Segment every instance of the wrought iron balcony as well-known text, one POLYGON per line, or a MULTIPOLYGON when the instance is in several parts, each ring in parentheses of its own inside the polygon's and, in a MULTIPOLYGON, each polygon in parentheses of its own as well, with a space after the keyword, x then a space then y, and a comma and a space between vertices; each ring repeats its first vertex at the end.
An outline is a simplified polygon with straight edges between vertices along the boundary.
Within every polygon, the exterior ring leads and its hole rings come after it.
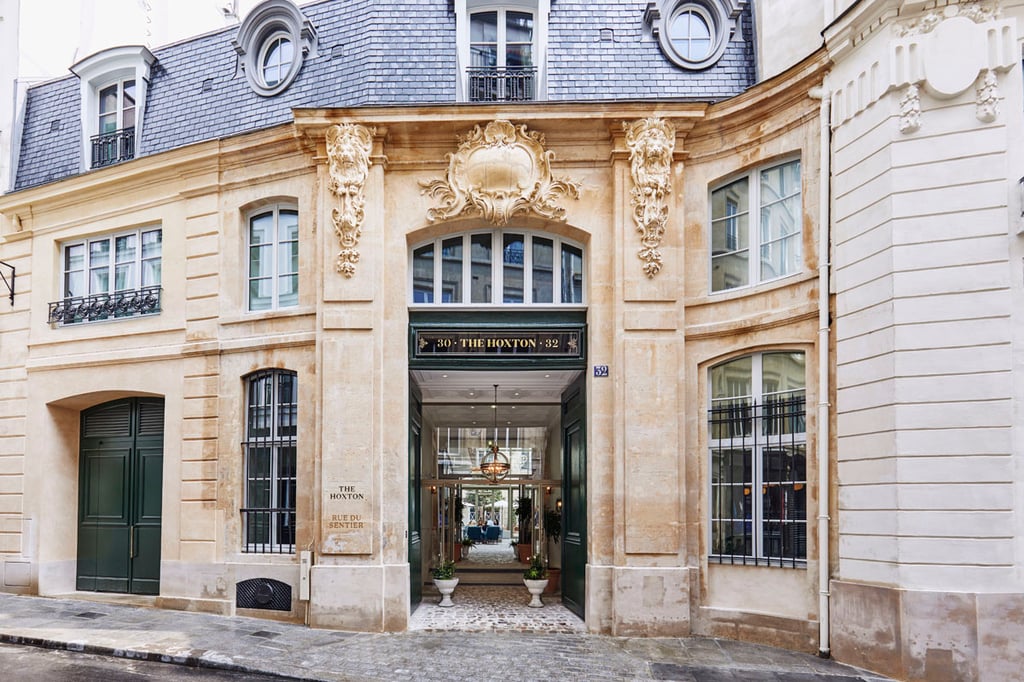
POLYGON ((71 297, 49 304, 48 323, 64 325, 126 317, 155 314, 161 312, 161 295, 162 289, 159 285, 137 289, 79 297, 71 297))
POLYGON ((91 168, 99 168, 129 160, 134 158, 135 134, 135 128, 133 127, 97 135, 91 138, 92 153, 91 168))
POLYGON ((468 69, 469 81, 469 100, 475 102, 506 101, 530 101, 535 99, 536 85, 536 67, 501 68, 487 67, 474 67, 468 69))
POLYGON ((244 525, 244 534, 243 553, 292 554, 295 550, 296 510, 287 508, 242 508, 241 512, 244 525))

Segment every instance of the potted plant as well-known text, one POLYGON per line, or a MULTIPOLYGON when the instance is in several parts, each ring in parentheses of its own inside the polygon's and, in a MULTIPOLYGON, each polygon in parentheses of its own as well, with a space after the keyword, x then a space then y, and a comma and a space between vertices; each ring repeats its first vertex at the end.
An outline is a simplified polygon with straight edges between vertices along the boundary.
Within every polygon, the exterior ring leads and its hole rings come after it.
POLYGON ((527 563, 532 552, 532 499, 526 496, 518 497, 515 512, 519 527, 519 534, 517 548, 517 555, 520 562, 527 563))
POLYGON ((474 541, 468 538, 464 538, 461 542, 461 557, 464 558, 468 557, 470 548, 474 546, 474 541))
POLYGON ((529 566, 524 572, 523 577, 524 583, 532 597, 528 606, 533 607, 541 607, 544 605, 540 597, 548 585, 547 569, 543 563, 540 555, 535 555, 530 558, 529 566))
POLYGON ((451 599, 451 595, 458 583, 458 579, 455 575, 456 569, 455 561, 440 561, 431 571, 434 584, 442 596, 442 600, 438 605, 442 607, 450 607, 454 605, 451 599))

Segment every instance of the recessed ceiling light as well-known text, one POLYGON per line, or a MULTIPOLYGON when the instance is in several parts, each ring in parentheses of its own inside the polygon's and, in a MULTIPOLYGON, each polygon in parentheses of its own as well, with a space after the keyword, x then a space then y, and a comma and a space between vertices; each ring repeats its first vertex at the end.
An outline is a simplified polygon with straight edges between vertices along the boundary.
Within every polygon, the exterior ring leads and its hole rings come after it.
POLYGON ((546 374, 545 373, 544 378, 550 378, 551 375, 550 374, 546 374))
POLYGON ((514 396, 518 396, 521 394, 518 391, 514 393, 514 396))
POLYGON ((471 405, 470 408, 471 410, 475 410, 475 406, 471 405))
POLYGON ((448 377, 448 375, 446 374, 442 374, 441 377, 447 379, 448 377))

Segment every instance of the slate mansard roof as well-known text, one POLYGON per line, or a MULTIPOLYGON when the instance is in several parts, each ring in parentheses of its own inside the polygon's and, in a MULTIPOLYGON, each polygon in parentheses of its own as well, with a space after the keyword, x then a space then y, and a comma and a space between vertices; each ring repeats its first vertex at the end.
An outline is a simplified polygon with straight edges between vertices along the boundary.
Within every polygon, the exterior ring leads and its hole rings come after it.
MULTIPOLYGON (((136 157, 147 156, 194 143, 231 136, 289 122, 294 108, 318 108, 457 103, 457 52, 454 8, 450 0, 328 0, 300 7, 318 33, 316 55, 307 57, 297 79, 277 96, 263 97, 253 91, 240 69, 232 41, 238 34, 238 26, 156 49, 136 157)), ((610 100, 680 100, 715 101, 736 95, 753 85, 755 76, 750 9, 745 9, 741 22, 744 40, 730 42, 723 59, 704 71, 688 71, 672 65, 642 22, 648 0, 553 0, 549 17, 546 101, 575 102, 610 100)), ((15 190, 57 181, 83 172, 80 86, 78 77, 73 75, 33 87, 27 95, 15 190)))

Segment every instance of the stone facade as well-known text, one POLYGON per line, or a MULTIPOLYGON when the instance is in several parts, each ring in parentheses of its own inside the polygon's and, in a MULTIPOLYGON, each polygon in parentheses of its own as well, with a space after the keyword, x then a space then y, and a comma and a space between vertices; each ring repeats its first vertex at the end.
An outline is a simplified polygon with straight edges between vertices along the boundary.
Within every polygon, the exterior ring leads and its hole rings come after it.
POLYGON ((1022 661, 1017 647, 1002 644, 1022 637, 1021 527, 1019 398, 1019 323, 1015 315, 1021 295, 1019 201, 1021 96, 1019 25, 1024 15, 1015 3, 861 2, 827 30, 825 39, 835 65, 826 80, 832 93, 832 241, 835 294, 836 451, 838 466, 838 560, 833 582, 832 643, 836 657, 905 679, 1009 680, 1018 678, 1022 661))
MULTIPOLYGON (((158 606, 310 622, 313 626, 379 632, 407 629, 418 579, 428 576, 409 548, 412 423, 417 388, 411 329, 427 308, 414 303, 414 249, 430 240, 485 230, 518 230, 580 246, 585 256, 583 304, 542 309, 545 319, 585 317, 585 629, 628 636, 714 635, 820 652, 902 679, 1012 680, 1021 669, 1024 533, 1019 419, 1021 326, 1013 316, 1022 292, 1021 93, 1019 3, 826 1, 785 35, 793 2, 727 3, 740 25, 719 66, 691 75, 660 62, 655 39, 642 32, 644 3, 551 4, 547 102, 454 102, 456 6, 417 0, 415 35, 432 30, 440 78, 408 85, 392 98, 374 77, 371 50, 348 53, 366 82, 347 77, 329 89, 354 2, 309 5, 314 56, 281 99, 252 97, 237 76, 223 91, 235 115, 209 110, 187 131, 166 114, 175 98, 201 109, 197 88, 159 67, 194 60, 198 76, 231 41, 229 31, 154 52, 153 111, 138 159, 85 173, 71 151, 81 140, 47 122, 70 111, 74 77, 31 90, 15 192, 0 197, 0 260, 17 267, 14 303, 0 310, 0 550, 4 590, 51 595, 76 590, 77 520, 81 509, 82 411, 124 397, 161 397, 165 403, 158 606), (801 543, 799 560, 771 563, 767 530, 759 559, 722 537, 721 475, 714 467, 712 372, 730 362, 784 352, 803 358, 802 479, 791 491, 805 505, 792 535, 801 543), (298 392, 294 554, 245 552, 246 376, 273 368, 296 373, 298 392), (75 240, 150 226, 163 230, 160 314, 77 324, 46 323, 66 270, 61 246, 75 240), (734 217, 714 203, 727 186, 769 192, 763 171, 798 162, 797 206, 788 249, 794 268, 736 285, 722 279, 734 217), (247 232, 252 214, 282 205, 297 214, 297 305, 250 313, 247 232), (585 73, 586 51, 565 28, 587 7, 605 22, 599 40, 609 42, 608 98, 585 73), (292 589, 290 608, 276 612, 239 607, 235 586, 251 578, 276 580, 292 589), (781 41, 760 40, 756 64, 745 34, 753 25, 781 41), (803 46, 824 23, 824 48, 803 46), (639 30, 635 52, 619 39, 639 30), (313 552, 306 584, 302 550, 313 552), (664 81, 664 97, 643 97, 664 81)), ((520 320, 538 311, 499 305, 429 308, 454 321, 520 320)), ((733 485, 743 498, 790 505, 765 468, 733 485)), ((543 457, 560 486, 560 443, 552 438, 543 457)), ((760 513, 746 512, 728 532, 733 543, 760 513)), ((769 235, 753 238, 770 261, 769 235)), ((752 222, 772 208, 750 204, 752 222)), ((435 510, 420 510, 419 521, 429 528, 435 510)), ((420 457, 438 456, 438 445, 424 444, 420 457)))

